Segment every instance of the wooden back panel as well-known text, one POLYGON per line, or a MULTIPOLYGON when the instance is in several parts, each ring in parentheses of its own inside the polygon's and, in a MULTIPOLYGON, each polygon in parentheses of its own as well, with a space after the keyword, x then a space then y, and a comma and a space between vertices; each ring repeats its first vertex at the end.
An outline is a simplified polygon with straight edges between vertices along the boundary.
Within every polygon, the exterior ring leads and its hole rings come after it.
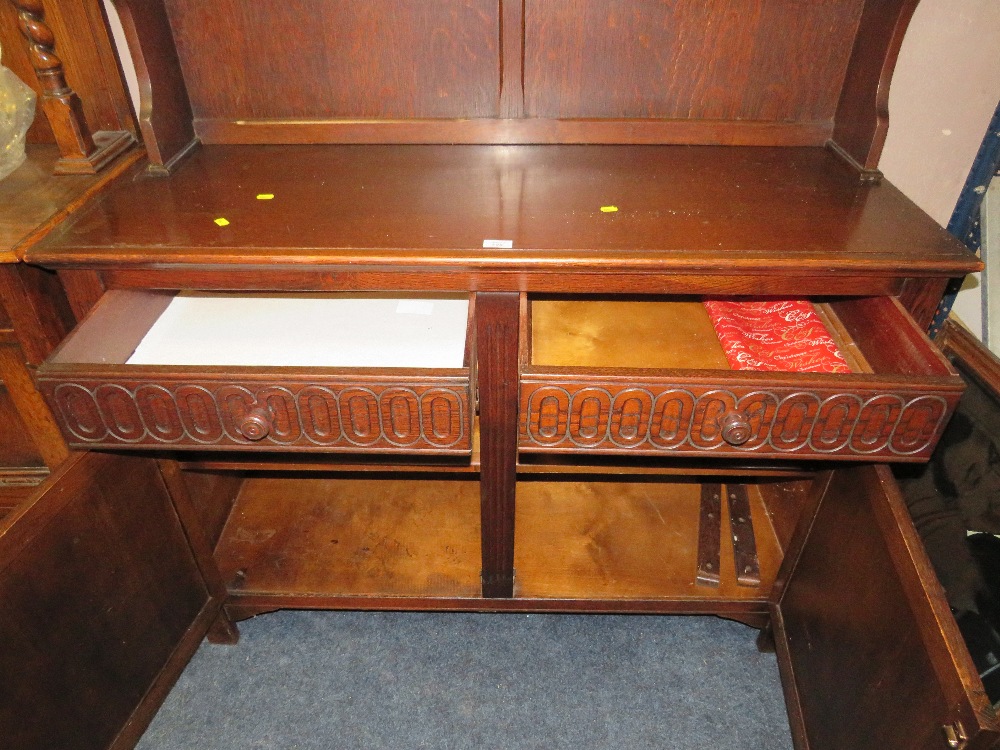
POLYGON ((864 0, 821 0, 805 3, 800 0, 676 0, 667 3, 626 0, 527 0, 525 20, 525 112, 530 117, 714 120, 741 120, 789 123, 831 123, 835 110, 864 0))
POLYGON ((486 118, 498 116, 499 68, 499 7, 496 0, 306 0, 294 3, 235 0, 169 0, 167 4, 196 120, 486 118))
POLYGON ((869 169, 877 158, 882 102, 901 39, 916 0, 448 0, 307 0, 291 3, 221 0, 210 4, 192 0, 115 0, 124 17, 135 16, 135 24, 126 23, 134 56, 143 57, 145 48, 174 48, 182 76, 167 85, 164 100, 189 99, 195 134, 205 143, 674 143, 820 146, 842 131, 848 157, 869 169), (170 25, 141 22, 158 3, 170 25))

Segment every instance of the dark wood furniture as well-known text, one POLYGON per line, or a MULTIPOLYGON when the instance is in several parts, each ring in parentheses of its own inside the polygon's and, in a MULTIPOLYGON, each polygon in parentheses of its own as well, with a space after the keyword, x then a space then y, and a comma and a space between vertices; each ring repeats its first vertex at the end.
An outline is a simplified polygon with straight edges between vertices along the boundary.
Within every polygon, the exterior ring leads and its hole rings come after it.
MULTIPOLYGON (((25 252, 28 263, 60 273, 81 323, 37 372, 69 445, 92 450, 60 477, 76 489, 130 462, 143 489, 100 481, 101 501, 131 519, 133 492, 170 500, 162 524, 187 536, 186 573, 155 589, 158 607, 176 600, 192 624, 149 647, 114 646, 163 666, 128 678, 151 692, 134 706, 118 700, 93 746, 128 747, 203 634, 219 641, 235 640, 233 621, 281 608, 373 608, 718 614, 756 625, 778 650, 794 739, 798 748, 986 748, 1000 736, 998 726, 884 461, 925 460, 962 389, 960 378, 923 335, 947 279, 978 268, 978 262, 877 173, 891 69, 915 1, 899 0, 636 2, 617 0, 497 0, 268 3, 116 0, 145 92, 139 124, 150 158, 25 252), (464 362, 454 368, 128 364, 134 350, 179 290, 243 295, 471 294, 464 362), (813 298, 853 365, 849 376, 736 372, 727 368, 696 301, 706 295, 793 295, 813 298)), ((25 511, 34 544, 100 533, 75 527, 42 529, 40 519, 88 502, 54 486, 25 511)), ((247 329, 246 340, 268 350, 276 340, 247 329)), ((145 554, 121 537, 122 556, 145 554)), ((56 626, 27 620, 15 632, 56 626)))
POLYGON ((135 144, 137 128, 99 0, 70 0, 46 9, 40 2, 0 2, 0 44, 4 64, 37 90, 40 98, 29 137, 27 162, 0 184, 0 515, 5 514, 31 493, 69 454, 51 413, 33 384, 33 372, 75 324, 56 274, 19 263, 24 251, 144 154, 135 144))

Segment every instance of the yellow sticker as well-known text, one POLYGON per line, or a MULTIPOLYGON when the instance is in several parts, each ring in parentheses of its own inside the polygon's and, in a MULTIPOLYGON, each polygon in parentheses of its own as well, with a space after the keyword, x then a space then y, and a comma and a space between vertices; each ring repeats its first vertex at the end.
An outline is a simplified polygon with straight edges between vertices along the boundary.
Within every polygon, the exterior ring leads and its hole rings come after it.
POLYGON ((619 211, 618 206, 602 206, 600 210, 604 213, 613 213, 619 211))
POLYGON ((226 219, 221 217, 214 220, 214 221, 218 226, 223 227, 227 226, 231 223, 226 219))
POLYGON ((263 193, 256 196, 257 200, 270 200, 274 199, 274 194, 263 193))

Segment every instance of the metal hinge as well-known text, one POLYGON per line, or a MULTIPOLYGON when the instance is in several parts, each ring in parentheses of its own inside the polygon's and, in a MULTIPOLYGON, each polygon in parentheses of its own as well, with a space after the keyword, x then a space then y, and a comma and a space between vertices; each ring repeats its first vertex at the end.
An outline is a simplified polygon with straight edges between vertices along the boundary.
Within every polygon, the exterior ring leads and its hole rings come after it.
POLYGON ((968 740, 968 736, 964 729, 963 725, 959 720, 951 724, 947 724, 942 727, 949 747, 958 750, 965 747, 968 740))

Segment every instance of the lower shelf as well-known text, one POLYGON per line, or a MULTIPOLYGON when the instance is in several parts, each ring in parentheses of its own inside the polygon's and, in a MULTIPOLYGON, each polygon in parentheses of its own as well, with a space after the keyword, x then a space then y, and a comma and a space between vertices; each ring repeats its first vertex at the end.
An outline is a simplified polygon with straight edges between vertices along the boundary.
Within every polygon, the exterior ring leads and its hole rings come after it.
POLYGON ((424 480, 420 481, 310 478, 253 478, 245 481, 215 553, 233 596, 256 594, 300 596, 356 596, 472 597, 480 594, 479 484, 475 481, 424 480))
POLYGON ((701 484, 694 480, 679 479, 627 483, 607 481, 524 481, 518 484, 515 525, 515 598, 483 599, 480 584, 481 557, 479 481, 467 478, 416 479, 332 478, 300 473, 293 476, 257 476, 245 480, 215 551, 220 569, 230 588, 230 608, 235 618, 280 608, 366 608, 499 610, 692 612, 734 614, 763 612, 783 554, 759 488, 748 485, 760 578, 758 585, 738 584, 725 502, 722 511, 718 586, 697 582, 701 484))
MULTIPOLYGON (((737 584, 733 544, 720 544, 719 585, 700 585, 697 580, 701 485, 694 481, 653 481, 633 483, 607 482, 524 482, 518 487, 515 535, 515 596, 529 598, 600 600, 612 599, 743 600, 766 600, 783 555, 756 487, 750 485, 749 494, 761 583, 751 587, 737 584)), ((726 502, 722 503, 721 525, 723 539, 728 538, 729 520, 726 502)))

